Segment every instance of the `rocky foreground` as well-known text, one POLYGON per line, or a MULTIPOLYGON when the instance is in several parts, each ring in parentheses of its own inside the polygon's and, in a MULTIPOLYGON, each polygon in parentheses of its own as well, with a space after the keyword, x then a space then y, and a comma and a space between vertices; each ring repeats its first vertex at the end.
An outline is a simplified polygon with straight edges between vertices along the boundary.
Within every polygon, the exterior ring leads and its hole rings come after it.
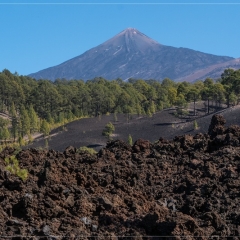
POLYGON ((28 169, 29 177, 25 182, 5 170, 5 158, 14 154, 14 149, 7 148, 0 155, 0 239, 15 239, 151 239, 207 239, 211 237, 216 239, 230 237, 237 240, 240 232, 240 126, 224 127, 225 121, 221 115, 214 115, 209 128, 208 134, 187 135, 175 137, 172 141, 161 139, 153 144, 146 140, 139 139, 132 147, 123 141, 112 141, 96 155, 84 154, 77 153, 75 148, 69 147, 63 152, 31 149, 21 151, 16 155, 21 167, 28 169))

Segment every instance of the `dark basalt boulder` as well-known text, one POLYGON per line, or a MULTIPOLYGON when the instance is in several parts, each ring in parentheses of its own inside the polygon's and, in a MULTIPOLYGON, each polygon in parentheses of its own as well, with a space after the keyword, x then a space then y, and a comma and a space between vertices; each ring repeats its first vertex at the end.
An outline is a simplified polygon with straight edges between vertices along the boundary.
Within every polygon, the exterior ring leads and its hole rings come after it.
POLYGON ((214 114, 211 120, 211 121, 208 131, 208 133, 211 138, 212 139, 218 135, 220 135, 224 133, 225 132, 225 128, 224 126, 226 122, 226 120, 222 117, 224 116, 220 115, 214 114))

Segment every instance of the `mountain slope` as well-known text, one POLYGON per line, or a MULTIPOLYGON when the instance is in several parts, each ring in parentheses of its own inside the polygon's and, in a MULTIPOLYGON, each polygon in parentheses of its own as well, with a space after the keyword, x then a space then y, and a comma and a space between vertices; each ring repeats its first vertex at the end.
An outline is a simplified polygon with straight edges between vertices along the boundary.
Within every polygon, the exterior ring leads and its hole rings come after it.
POLYGON ((225 62, 212 65, 206 68, 201 69, 195 72, 193 72, 189 75, 174 80, 179 81, 186 81, 191 82, 195 80, 204 79, 205 79, 208 77, 215 79, 219 78, 226 68, 231 68, 235 70, 240 69, 240 58, 236 58, 238 59, 235 59, 225 62))
POLYGON ((82 54, 59 65, 42 70, 36 73, 30 74, 29 76, 39 79, 43 78, 46 79, 54 80, 58 78, 75 79, 81 79, 86 80, 101 76, 109 80, 119 78, 126 79, 130 78, 155 79, 161 79, 168 77, 172 79, 176 79, 190 74, 198 70, 209 67, 209 66, 233 60, 231 57, 219 56, 204 53, 185 48, 178 48, 162 45, 148 37, 134 28, 128 28, 102 44, 89 50, 82 54))

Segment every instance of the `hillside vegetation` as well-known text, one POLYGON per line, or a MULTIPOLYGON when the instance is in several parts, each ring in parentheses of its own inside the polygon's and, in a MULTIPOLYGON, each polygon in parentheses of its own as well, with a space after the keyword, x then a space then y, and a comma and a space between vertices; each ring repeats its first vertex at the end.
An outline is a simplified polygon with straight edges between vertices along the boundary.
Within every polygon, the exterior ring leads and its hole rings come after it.
POLYGON ((115 113, 126 113, 129 117, 133 114, 146 115, 150 116, 157 111, 176 105, 178 109, 176 114, 187 114, 186 106, 188 102, 193 102, 193 115, 197 114, 195 107, 196 101, 201 100, 206 101, 206 114, 211 111, 210 106, 216 108, 221 107, 223 103, 229 106, 238 104, 240 95, 240 70, 226 69, 219 80, 215 82, 210 78, 190 84, 186 82, 176 83, 170 79, 166 78, 161 82, 154 80, 129 79, 128 83, 118 79, 112 81, 108 81, 100 77, 86 82, 82 80, 72 80, 58 79, 53 82, 46 80, 36 80, 27 76, 20 76, 5 69, 0 74, 0 111, 4 116, 4 118, 0 116, 0 139, 2 144, 8 144, 13 143, 23 145, 26 140, 31 141, 34 133, 41 133, 47 136, 51 130, 55 127, 64 125, 69 122, 83 117, 100 116, 104 114, 115 113))

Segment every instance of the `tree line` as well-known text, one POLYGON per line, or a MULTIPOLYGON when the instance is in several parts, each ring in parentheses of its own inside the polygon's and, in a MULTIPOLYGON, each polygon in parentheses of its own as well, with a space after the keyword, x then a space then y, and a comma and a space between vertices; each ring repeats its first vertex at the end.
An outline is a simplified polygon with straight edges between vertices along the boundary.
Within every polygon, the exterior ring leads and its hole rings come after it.
POLYGON ((200 100, 206 101, 206 113, 210 111, 210 102, 214 102, 215 106, 220 106, 225 103, 229 107, 239 103, 240 97, 240 70, 227 69, 222 73, 221 78, 215 81, 209 78, 192 83, 184 82, 177 83, 168 78, 161 81, 152 80, 130 79, 126 82, 120 79, 109 81, 101 77, 97 77, 89 81, 76 80, 57 79, 53 82, 44 79, 39 80, 26 76, 20 76, 16 73, 12 73, 5 68, 0 74, 0 112, 8 114, 9 119, 4 119, 0 117, 0 139, 6 141, 9 139, 21 141, 27 135, 30 139, 32 134, 38 132, 48 135, 51 129, 55 126, 63 125, 73 120, 88 116, 98 116, 103 114, 118 113, 146 115, 150 116, 157 111, 173 106, 178 106, 181 110, 190 102, 194 102, 194 114, 196 114, 195 103, 200 100))

